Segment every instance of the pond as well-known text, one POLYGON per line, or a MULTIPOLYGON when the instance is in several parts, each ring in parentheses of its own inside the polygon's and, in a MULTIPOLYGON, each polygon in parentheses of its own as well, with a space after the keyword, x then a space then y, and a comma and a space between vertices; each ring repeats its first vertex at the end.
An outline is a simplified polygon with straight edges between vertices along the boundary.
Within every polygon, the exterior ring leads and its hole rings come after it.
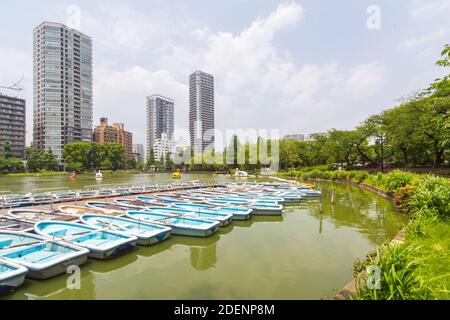
MULTIPOLYGON (((140 247, 115 259, 104 261, 90 261, 81 268, 81 290, 69 290, 66 285, 69 275, 63 275, 44 281, 27 280, 23 286, 3 299, 313 299, 330 298, 352 278, 352 263, 357 258, 363 258, 368 251, 393 238, 405 220, 389 200, 353 186, 339 184, 319 183, 317 187, 323 190, 323 214, 318 199, 304 201, 294 206, 286 206, 283 215, 278 217, 253 217, 250 221, 234 222, 209 238, 194 238, 173 236, 162 243, 149 247, 140 247), (334 186, 336 190, 335 204, 331 205, 331 191, 334 186)), ((26 189, 60 186, 64 184, 71 188, 82 188, 83 184, 93 184, 89 179, 82 176, 75 182, 67 182, 68 177, 17 178, 6 185, 0 181, 0 189, 8 186, 22 192, 26 189)), ((170 174, 118 176, 104 179, 103 183, 161 183, 170 181, 170 174)), ((184 180, 202 179, 226 181, 230 178, 207 175, 185 175, 184 180)))

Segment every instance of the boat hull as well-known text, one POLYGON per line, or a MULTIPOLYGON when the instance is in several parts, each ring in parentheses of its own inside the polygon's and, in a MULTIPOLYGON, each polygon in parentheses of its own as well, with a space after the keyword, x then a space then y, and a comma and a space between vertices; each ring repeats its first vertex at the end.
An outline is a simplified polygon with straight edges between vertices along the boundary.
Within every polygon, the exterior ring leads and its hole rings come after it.
POLYGON ((88 251, 85 254, 75 257, 67 261, 62 262, 51 265, 45 268, 35 268, 34 266, 23 263, 24 266, 28 268, 29 272, 28 271, 27 277, 32 279, 41 280, 48 279, 67 272, 68 268, 71 266, 80 266, 87 262, 88 256, 88 251))
POLYGON ((24 267, 20 265, 11 263, 12 262, 6 261, 0 261, 0 263, 8 267, 11 267, 15 269, 4 274, 0 275, 0 295, 10 293, 23 284, 28 270, 24 267))
POLYGON ((277 216, 282 215, 282 209, 260 208, 262 207, 253 207, 253 213, 254 215, 273 216, 277 216))
POLYGON ((105 260, 113 258, 130 251, 136 246, 137 242, 137 240, 135 240, 115 247, 107 250, 96 250, 90 249, 89 258, 95 259, 98 260, 105 260))

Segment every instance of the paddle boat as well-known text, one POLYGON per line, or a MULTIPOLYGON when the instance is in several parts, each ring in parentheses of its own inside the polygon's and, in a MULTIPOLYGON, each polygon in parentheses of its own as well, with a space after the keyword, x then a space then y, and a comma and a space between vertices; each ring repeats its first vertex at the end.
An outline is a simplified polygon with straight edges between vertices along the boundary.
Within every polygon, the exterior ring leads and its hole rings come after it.
POLYGON ((181 174, 178 168, 174 173, 173 171, 172 178, 175 179, 179 179, 181 178, 181 174))
POLYGON ((33 230, 34 224, 30 222, 22 221, 11 218, 7 216, 0 216, 0 230, 24 231, 31 231, 33 230))
POLYGON ((225 226, 231 223, 233 215, 229 213, 223 213, 219 212, 207 211, 203 209, 195 208, 185 209, 187 208, 166 207, 162 207, 148 206, 145 211, 173 214, 173 215, 190 218, 197 219, 205 219, 219 222, 221 226, 225 226))
POLYGON ((194 210, 203 210, 212 212, 216 212, 229 214, 233 214, 233 220, 246 220, 250 219, 253 209, 249 208, 234 206, 224 206, 220 207, 208 205, 192 203, 182 202, 178 202, 173 204, 173 206, 183 209, 194 210))
POLYGON ((60 207, 59 205, 59 210, 64 213, 76 216, 78 217, 84 214, 90 213, 93 214, 101 214, 112 215, 116 216, 123 215, 123 212, 118 210, 108 209, 95 208, 71 205, 61 205, 60 207))
POLYGON ((96 228, 76 223, 49 221, 41 221, 34 226, 34 231, 38 234, 50 239, 59 240, 66 242, 85 248, 89 250, 89 257, 95 259, 108 259, 130 250, 136 246, 137 237, 118 233, 107 230, 100 230, 96 228))
POLYGON ((245 171, 238 170, 237 172, 236 170, 235 177, 245 177, 245 178, 249 177, 249 174, 245 171))
POLYGON ((102 175, 101 171, 98 171, 95 176, 97 180, 98 179, 102 179, 103 177, 103 173, 102 175))
POLYGON ((142 211, 126 211, 126 216, 135 220, 155 223, 158 224, 168 226, 172 229, 172 234, 178 235, 204 237, 214 234, 218 230, 220 222, 216 221, 201 219, 196 219, 181 217, 175 215, 163 213, 142 211))
POLYGON ((39 235, 18 231, 0 231, 0 257, 21 265, 28 269, 27 277, 35 279, 46 279, 66 272, 68 267, 72 265, 81 265, 86 262, 90 250, 62 242, 47 239, 39 235))
POLYGON ((73 221, 77 219, 77 216, 60 213, 28 209, 13 209, 8 212, 8 215, 14 218, 22 221, 26 221, 34 223, 44 220, 63 221, 73 221))
POLYGON ((96 227, 103 230, 111 230, 133 236, 137 237, 137 244, 142 245, 151 245, 167 239, 170 235, 172 231, 170 227, 164 226, 157 224, 149 223, 142 221, 138 221, 123 217, 117 217, 94 214, 86 214, 80 217, 80 221, 85 224, 96 227))
POLYGON ((20 265, 8 260, 4 259, 0 259, 0 295, 10 293, 23 284, 26 275, 28 271, 28 269, 20 265))
POLYGON ((85 190, 83 191, 78 191, 78 197, 81 199, 92 198, 96 196, 97 195, 97 191, 93 190, 85 190))

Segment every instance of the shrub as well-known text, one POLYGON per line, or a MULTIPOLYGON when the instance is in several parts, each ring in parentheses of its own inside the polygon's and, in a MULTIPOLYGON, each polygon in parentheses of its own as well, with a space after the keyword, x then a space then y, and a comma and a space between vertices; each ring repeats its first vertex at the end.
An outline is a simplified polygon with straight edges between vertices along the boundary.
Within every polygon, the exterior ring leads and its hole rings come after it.
POLYGON ((436 294, 430 287, 431 280, 423 278, 417 271, 422 262, 415 257, 420 247, 412 245, 398 244, 393 245, 386 245, 381 248, 377 256, 373 261, 373 265, 377 266, 380 271, 380 288, 369 288, 362 277, 357 277, 357 298, 367 300, 405 300, 428 299, 435 298, 436 294))

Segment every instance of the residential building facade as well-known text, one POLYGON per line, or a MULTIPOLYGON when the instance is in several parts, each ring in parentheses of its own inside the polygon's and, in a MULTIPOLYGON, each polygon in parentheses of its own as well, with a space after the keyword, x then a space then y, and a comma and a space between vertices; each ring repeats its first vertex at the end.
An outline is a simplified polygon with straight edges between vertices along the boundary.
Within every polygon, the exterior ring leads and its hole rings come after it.
POLYGON ((8 141, 11 145, 11 149, 12 157, 23 159, 25 158, 25 146, 26 124, 26 101, 22 99, 1 94, 0 92, 0 152, 2 152, 4 142, 8 141))
POLYGON ((126 159, 133 157, 133 144, 132 133, 125 131, 124 124, 120 123, 115 123, 111 125, 108 124, 108 118, 100 118, 100 124, 94 128, 93 140, 98 143, 119 143, 123 145, 125 151, 125 155, 126 159))
POLYGON ((147 157, 151 156, 149 151, 153 149, 155 160, 160 161, 161 155, 172 154, 174 144, 173 140, 174 128, 174 100, 160 95, 152 95, 147 98, 147 107, 146 111, 147 115, 147 157))
POLYGON ((34 30, 33 38, 33 144, 39 150, 46 150, 51 149, 58 159, 62 162, 61 155, 63 147, 69 142, 87 142, 92 141, 93 109, 93 75, 92 38, 78 31, 59 23, 44 22, 34 30))
POLYGON ((137 163, 143 163, 145 162, 144 145, 142 144, 133 144, 133 148, 132 152, 135 159, 137 163))
POLYGON ((200 154, 207 150, 214 150, 215 138, 214 134, 215 124, 214 91, 214 77, 210 74, 200 71, 196 71, 190 75, 189 82, 189 127, 191 148, 194 150, 194 154, 200 154))

